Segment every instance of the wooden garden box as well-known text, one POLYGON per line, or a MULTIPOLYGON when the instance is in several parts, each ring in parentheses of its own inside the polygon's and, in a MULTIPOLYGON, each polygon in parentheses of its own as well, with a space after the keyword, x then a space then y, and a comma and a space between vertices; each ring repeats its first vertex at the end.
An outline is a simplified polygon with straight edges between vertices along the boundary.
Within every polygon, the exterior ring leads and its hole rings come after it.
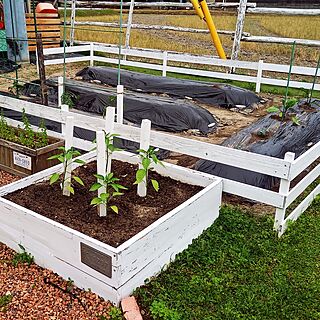
MULTIPOLYGON (((3 198, 3 196, 41 181, 48 180, 52 173, 62 170, 62 166, 58 165, 0 188, 0 241, 14 249, 19 250, 18 244, 22 244, 35 258, 35 262, 58 273, 66 279, 72 278, 77 286, 88 289, 117 304, 125 297, 131 294, 134 289, 143 284, 145 280, 158 273, 169 263, 174 259, 175 255, 187 248, 189 244, 214 222, 218 216, 221 203, 222 189, 222 180, 213 176, 167 163, 164 168, 156 165, 155 170, 160 174, 185 183, 202 186, 202 190, 131 238, 116 248, 99 241, 45 217, 3 198)), ((135 164, 139 161, 138 157, 126 152, 115 153, 115 159, 135 164)), ((95 153, 91 152, 80 157, 87 162, 95 160, 95 153)))
POLYGON ((48 168, 58 163, 57 160, 46 160, 51 156, 57 153, 57 148, 63 146, 65 141, 54 138, 49 137, 49 145, 41 148, 35 149, 20 145, 19 144, 2 139, 0 139, 0 169, 20 176, 24 177, 48 168))

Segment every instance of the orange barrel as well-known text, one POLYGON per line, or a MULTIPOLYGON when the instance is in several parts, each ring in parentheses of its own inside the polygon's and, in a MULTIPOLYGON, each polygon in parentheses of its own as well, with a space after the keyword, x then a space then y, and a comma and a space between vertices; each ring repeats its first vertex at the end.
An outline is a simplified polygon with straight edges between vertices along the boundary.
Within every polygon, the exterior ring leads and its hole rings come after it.
POLYGON ((36 13, 57 13, 58 11, 52 4, 48 3, 39 3, 36 7, 36 13))

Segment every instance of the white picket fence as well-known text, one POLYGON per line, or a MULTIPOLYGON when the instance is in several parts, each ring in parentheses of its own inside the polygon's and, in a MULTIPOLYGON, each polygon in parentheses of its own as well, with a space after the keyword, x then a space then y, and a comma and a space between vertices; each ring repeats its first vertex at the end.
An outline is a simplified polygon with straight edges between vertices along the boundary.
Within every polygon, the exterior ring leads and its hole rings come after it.
MULTIPOLYGON (((263 75, 264 72, 274 72, 276 77, 283 73, 285 77, 289 70, 289 65, 285 65, 272 63, 267 63, 262 60, 257 62, 234 60, 223 60, 208 56, 203 56, 167 51, 132 48, 127 49, 123 48, 121 51, 122 56, 121 65, 143 68, 154 70, 162 71, 162 75, 166 76, 168 72, 228 80, 234 80, 244 82, 255 83, 255 92, 260 92, 262 84, 281 86, 283 87, 287 85, 287 80, 279 78, 271 78, 263 75), (248 70, 256 72, 256 76, 237 73, 229 73, 230 68, 235 68, 242 73, 248 70), (195 65, 199 65, 198 69, 170 65, 175 63, 182 63, 195 65), (204 70, 207 66, 224 67, 226 72, 204 70), (159 61, 157 62, 144 62, 127 60, 130 57, 159 61)), ((71 57, 66 57, 65 63, 71 63, 89 61, 92 67, 95 62, 99 62, 117 65, 119 61, 117 56, 119 52, 118 46, 105 44, 93 43, 71 47, 66 47, 66 53, 83 53, 87 56, 71 57), (110 58, 102 55, 110 55, 110 58)), ((295 75, 314 77, 317 68, 312 67, 294 66, 291 73, 295 75)), ((290 81, 290 88, 296 88, 311 89, 313 83, 300 81, 290 81)), ((64 53, 64 48, 49 48, 44 50, 45 56, 64 53)), ((45 65, 50 65, 63 64, 65 59, 60 58, 56 59, 45 60, 45 65)), ((320 84, 315 84, 315 90, 320 91, 320 84)))
MULTIPOLYGON (((320 142, 315 145, 298 158, 294 160, 294 154, 289 152, 281 159, 217 145, 198 141, 151 130, 149 143, 154 146, 175 152, 213 161, 259 173, 264 174, 281 179, 279 192, 272 191, 227 179, 223 179, 223 191, 232 194, 273 206, 276 210, 274 226, 280 236, 285 230, 289 220, 295 220, 305 211, 312 201, 320 192, 319 184, 290 214, 286 216, 286 210, 308 186, 314 182, 320 175, 320 163, 312 170, 294 187, 290 188, 291 181, 320 158, 320 142)), ((74 120, 74 126, 94 131, 105 128, 105 120, 100 116, 95 116, 65 109, 53 108, 0 95, 0 107, 21 112, 24 108, 28 114, 58 122, 64 127, 68 116, 72 116, 74 120)), ((136 142, 141 142, 141 128, 125 125, 119 122, 114 124, 114 131, 122 138, 136 142)), ((93 145, 90 141, 74 138, 73 143, 74 147, 87 151, 92 149, 93 145)), ((48 131, 49 135, 59 138, 64 138, 64 134, 48 131)), ((18 120, 7 119, 8 123, 15 126, 22 125, 18 120)))

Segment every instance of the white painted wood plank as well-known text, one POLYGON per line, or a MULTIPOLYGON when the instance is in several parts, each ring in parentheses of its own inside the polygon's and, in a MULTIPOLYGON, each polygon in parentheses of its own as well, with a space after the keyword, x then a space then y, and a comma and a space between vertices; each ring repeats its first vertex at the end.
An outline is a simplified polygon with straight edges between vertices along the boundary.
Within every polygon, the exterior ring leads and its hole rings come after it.
POLYGON ((233 194, 242 197, 247 198, 276 207, 283 208, 284 204, 285 197, 276 192, 256 187, 235 181, 223 178, 223 191, 227 193, 233 194))
POLYGON ((205 229, 213 223, 218 216, 221 202, 221 198, 222 184, 213 183, 178 207, 165 216, 160 219, 137 235, 133 237, 118 248, 120 250, 124 250, 120 253, 119 262, 121 266, 121 282, 124 283, 133 277, 142 270, 141 276, 144 278, 152 276, 155 269, 159 270, 164 263, 169 263, 171 258, 173 259, 176 253, 186 248, 191 242, 195 238, 205 229), (157 265, 151 274, 146 274, 143 270, 148 264, 157 265))
MULTIPOLYGON (((264 62, 263 69, 264 71, 268 71, 286 73, 286 75, 289 71, 289 65, 283 65, 279 64, 269 63, 264 62)), ((314 76, 316 69, 311 67, 293 66, 292 69, 292 73, 294 74, 309 75, 314 76)))
POLYGON ((286 203, 286 207, 288 207, 304 190, 314 181, 320 176, 320 164, 318 164, 315 168, 304 177, 295 187, 290 190, 286 203))
MULTIPOLYGON (((91 46, 88 44, 83 45, 70 47, 65 47, 66 53, 74 53, 79 52, 90 51, 90 47, 91 46)), ((62 47, 58 47, 60 48, 44 48, 44 55, 46 55, 59 54, 64 53, 64 48, 62 47)))
MULTIPOLYGON (((70 63, 83 62, 90 61, 90 56, 81 56, 79 57, 75 57, 67 58, 65 59, 65 63, 70 63)), ((51 60, 45 60, 44 64, 47 66, 49 65, 53 65, 62 64, 64 63, 64 59, 53 59, 51 60)))
POLYGON ((247 11, 249 13, 267 14, 286 15, 306 15, 313 16, 311 15, 319 16, 320 14, 320 10, 318 9, 302 9, 282 8, 269 8, 258 7, 254 8, 248 8, 247 11))
POLYGON ((293 210, 283 222, 280 227, 279 230, 280 228, 278 235, 280 236, 284 233, 287 228, 288 221, 294 221, 298 219, 301 215, 304 211, 305 212, 312 203, 315 198, 320 194, 320 185, 318 185, 299 205, 293 210))
POLYGON ((319 142, 313 146, 307 151, 304 153, 293 162, 290 174, 290 180, 292 180, 297 176, 305 169, 309 166, 316 160, 319 158, 320 154, 320 142, 319 142))

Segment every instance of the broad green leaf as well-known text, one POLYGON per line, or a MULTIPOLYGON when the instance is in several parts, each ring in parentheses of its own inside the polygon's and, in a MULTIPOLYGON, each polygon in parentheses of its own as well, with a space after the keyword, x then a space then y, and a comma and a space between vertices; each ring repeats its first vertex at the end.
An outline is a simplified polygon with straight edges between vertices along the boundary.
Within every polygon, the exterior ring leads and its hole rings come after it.
POLYGON ((68 191, 69 190, 72 195, 73 193, 73 196, 75 192, 73 187, 71 186, 68 186, 66 187, 68 191))
POLYGON ((73 155, 72 154, 71 152, 68 152, 65 157, 67 161, 70 161, 71 160, 73 155))
POLYGON ((93 205, 97 205, 102 203, 102 200, 98 197, 92 199, 90 204, 93 205))
POLYGON ((102 175, 98 174, 94 174, 95 177, 101 180, 104 180, 106 178, 102 175))
POLYGON ((86 162, 80 159, 75 159, 74 162, 75 163, 81 164, 85 164, 86 162))
POLYGON ((59 178, 60 176, 60 174, 56 173, 54 173, 50 178, 50 185, 54 184, 59 178))
POLYGON ((159 189, 159 185, 158 181, 157 181, 153 179, 151 179, 151 181, 152 185, 156 192, 157 191, 158 193, 159 189))
POLYGON ((91 187, 89 191, 96 191, 103 186, 101 185, 103 184, 98 183, 94 183, 91 187))
POLYGON ((146 170, 148 170, 149 167, 151 163, 151 160, 148 158, 143 158, 142 163, 143 168, 146 170))
POLYGON ((58 159, 62 164, 65 160, 64 156, 60 155, 58 158, 58 159))
POLYGON ((56 154, 58 155, 54 155, 48 158, 46 159, 48 160, 52 160, 57 159, 62 155, 60 154, 56 154))
POLYGON ((80 177, 76 176, 74 176, 73 179, 79 184, 83 186, 84 186, 84 183, 80 177))
POLYGON ((146 176, 146 171, 143 169, 138 169, 136 173, 136 181, 137 183, 141 183, 146 176))
POLYGON ((110 194, 108 193, 102 193, 99 195, 102 201, 105 202, 106 202, 106 201, 110 196, 110 194))
POLYGON ((112 179, 114 174, 112 173, 114 172, 111 172, 107 175, 108 179, 108 180, 112 179))
POLYGON ((273 106, 267 109, 268 114, 269 113, 273 113, 281 111, 280 110, 278 107, 274 106, 273 106))
POLYGON ((125 193, 117 192, 113 192, 112 196, 114 197, 115 196, 120 196, 124 194, 125 193))
POLYGON ((154 154, 152 154, 151 157, 154 163, 157 164, 159 161, 156 155, 154 154))
POLYGON ((65 147, 62 146, 57 148, 58 150, 62 150, 65 151, 65 147))
POLYGON ((112 209, 117 215, 118 213, 118 207, 114 205, 112 206, 110 206, 111 211, 112 209))

